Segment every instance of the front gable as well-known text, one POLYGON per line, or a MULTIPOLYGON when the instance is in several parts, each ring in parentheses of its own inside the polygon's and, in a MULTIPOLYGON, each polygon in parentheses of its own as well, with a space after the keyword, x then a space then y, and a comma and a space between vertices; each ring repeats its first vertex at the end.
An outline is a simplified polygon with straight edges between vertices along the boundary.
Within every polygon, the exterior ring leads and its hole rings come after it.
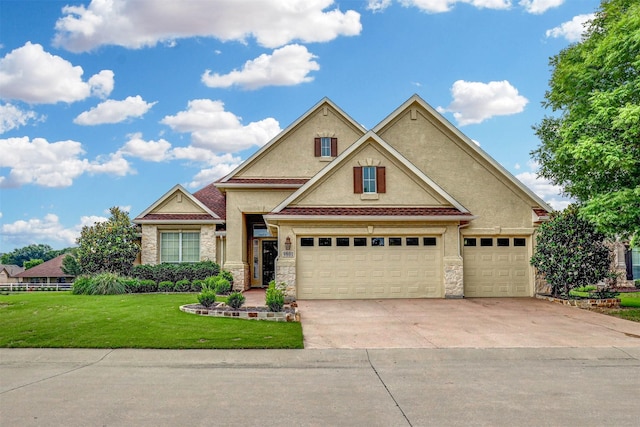
POLYGON ((277 185, 291 184, 282 180, 298 180, 294 184, 300 185, 313 176, 352 144, 365 133, 364 128, 328 99, 324 98, 236 169, 217 183, 218 188, 227 188, 240 185, 250 186, 254 180, 256 184, 268 184, 271 180, 277 185), (325 153, 318 150, 321 138, 326 138, 329 152, 325 153))
POLYGON ((451 208, 465 213, 469 212, 465 208, 378 136, 370 131, 344 152, 331 164, 274 209, 273 213, 277 213, 285 209, 314 207, 315 208, 339 207, 358 208, 451 208), (356 180, 364 167, 384 168, 384 190, 373 192, 358 191, 356 180))
POLYGON ((219 216, 193 195, 180 185, 176 185, 137 217, 134 222, 140 224, 158 222, 165 222, 188 223, 192 222, 203 223, 220 223, 224 222, 219 216))

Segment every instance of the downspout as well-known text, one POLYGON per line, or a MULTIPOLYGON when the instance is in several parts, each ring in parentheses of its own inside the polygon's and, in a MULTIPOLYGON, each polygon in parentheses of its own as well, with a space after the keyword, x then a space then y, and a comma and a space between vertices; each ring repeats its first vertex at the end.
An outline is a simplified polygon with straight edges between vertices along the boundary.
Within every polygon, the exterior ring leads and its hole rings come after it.
POLYGON ((458 255, 461 259, 462 258, 461 247, 461 242, 462 238, 461 233, 461 229, 470 225, 470 223, 468 222, 464 224, 460 224, 458 227, 458 255))
POLYGON ((275 227, 277 231, 277 235, 278 253, 274 261, 274 267, 275 271, 274 280, 277 284, 278 265, 279 261, 280 249, 280 229, 279 225, 275 224, 272 226, 275 227))

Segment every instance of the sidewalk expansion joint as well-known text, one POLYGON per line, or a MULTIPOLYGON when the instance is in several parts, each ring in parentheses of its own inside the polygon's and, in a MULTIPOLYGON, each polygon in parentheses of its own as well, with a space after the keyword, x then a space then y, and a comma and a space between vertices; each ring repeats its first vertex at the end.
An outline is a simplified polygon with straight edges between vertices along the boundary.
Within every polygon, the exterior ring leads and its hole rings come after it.
POLYGON ((383 380, 371 361, 368 349, 365 349, 367 355, 367 359, 371 368, 376 375, 379 380, 384 387, 387 393, 391 398, 402 415, 406 421, 408 426, 413 427, 411 422, 401 407, 398 402, 389 389, 383 380))

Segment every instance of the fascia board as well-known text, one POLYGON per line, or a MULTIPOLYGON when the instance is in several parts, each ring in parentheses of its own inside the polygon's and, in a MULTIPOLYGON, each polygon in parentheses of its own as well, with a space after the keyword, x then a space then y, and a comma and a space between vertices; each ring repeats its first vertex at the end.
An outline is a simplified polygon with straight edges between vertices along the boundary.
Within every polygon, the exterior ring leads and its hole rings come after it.
POLYGON ((161 219, 155 220, 147 220, 141 219, 143 220, 134 220, 133 222, 136 224, 154 224, 158 225, 162 224, 167 225, 175 225, 186 224, 190 225, 199 224, 224 224, 225 220, 220 219, 214 220, 159 220, 161 219))
POLYGON ((471 221, 477 219, 478 216, 445 215, 437 216, 378 216, 368 215, 354 216, 332 215, 263 215, 264 219, 272 223, 276 223, 280 220, 291 221, 315 221, 348 222, 378 221, 391 222, 428 222, 453 221, 457 222, 464 221, 471 221))
POLYGON ((365 134, 366 129, 345 112, 332 101, 328 97, 324 97, 312 107, 263 146, 226 176, 220 180, 217 186, 226 182, 240 172, 250 164, 264 152, 266 151, 281 138, 294 129, 316 111, 324 104, 326 103, 337 111, 351 123, 355 127, 359 129, 365 134))
POLYGON ((546 202, 520 181, 498 162, 451 123, 441 114, 418 95, 416 93, 371 130, 377 133, 386 126, 413 103, 417 103, 431 114, 437 120, 451 132, 454 134, 470 148, 495 168, 517 187, 521 190, 541 207, 549 212, 554 210, 546 202))

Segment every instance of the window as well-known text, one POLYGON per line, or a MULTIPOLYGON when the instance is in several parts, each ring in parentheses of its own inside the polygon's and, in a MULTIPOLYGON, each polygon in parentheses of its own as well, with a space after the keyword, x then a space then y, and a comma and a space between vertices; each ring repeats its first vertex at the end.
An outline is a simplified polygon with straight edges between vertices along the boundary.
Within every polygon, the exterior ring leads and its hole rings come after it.
POLYGON ((398 237, 389 237, 389 246, 402 246, 402 238, 398 237))
POLYGON ((522 247, 526 246, 526 239, 524 238, 514 238, 514 240, 513 245, 516 247, 522 247))
POLYGON ((509 238, 497 238, 497 246, 500 247, 506 247, 510 246, 509 238))
POLYGON ((367 239, 365 238, 359 237, 355 237, 354 240, 354 246, 367 246, 367 239))
POLYGON ((471 247, 475 247, 477 243, 476 240, 476 238, 464 238, 464 246, 471 247))
POLYGON ((493 246, 493 238, 481 238, 480 241, 480 246, 486 247, 493 246))
POLYGON ((200 241, 200 232, 162 232, 160 246, 160 262, 175 263, 199 262, 200 249, 199 245, 200 241))
POLYGON ((318 239, 318 246, 332 246, 332 239, 330 238, 322 237, 318 239))
POLYGON ((318 137, 314 139, 314 149, 315 157, 337 157, 337 138, 327 137, 318 137))
POLYGON ((303 246, 307 246, 309 247, 314 246, 314 238, 312 237, 302 237, 300 240, 300 245, 303 246))
POLYGON ((386 176, 385 167, 381 166, 358 166, 354 168, 354 193, 359 194, 363 194, 386 193, 386 176))
POLYGON ((423 240, 423 245, 426 246, 436 246, 437 242, 436 237, 424 237, 423 240))
POLYGON ((418 246, 419 244, 419 239, 416 237, 407 237, 406 240, 406 246, 418 246))
POLYGON ((336 239, 336 246, 340 246, 344 247, 345 246, 349 246, 350 242, 348 237, 339 237, 337 238, 336 239))
POLYGON ((385 242, 383 237, 374 237, 372 238, 371 239, 371 245, 374 246, 384 246, 385 242))

